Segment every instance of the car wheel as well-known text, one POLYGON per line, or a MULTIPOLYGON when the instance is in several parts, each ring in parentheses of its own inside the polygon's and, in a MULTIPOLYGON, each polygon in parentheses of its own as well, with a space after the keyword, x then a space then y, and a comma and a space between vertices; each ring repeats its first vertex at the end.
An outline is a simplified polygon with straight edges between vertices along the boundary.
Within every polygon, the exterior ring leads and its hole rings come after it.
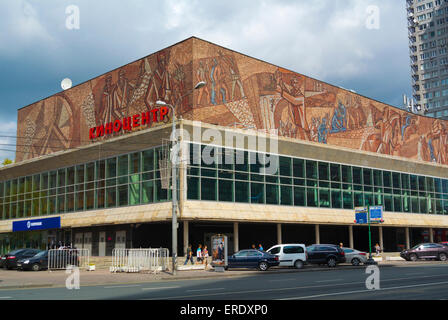
POLYGON ((304 265, 303 261, 299 260, 297 260, 296 262, 295 260, 294 267, 297 269, 302 269, 304 265))
POLYGON ((413 261, 417 261, 418 259, 417 255, 415 254, 411 254, 410 256, 410 260, 413 261))
POLYGON ((228 270, 228 266, 226 266, 225 265, 224 270, 228 270))
POLYGON ((446 261, 447 259, 447 255, 444 253, 440 253, 438 257, 438 260, 442 261, 446 261))
POLYGON ((258 267, 260 271, 266 271, 269 267, 267 263, 263 261, 261 262, 260 262, 258 267))
POLYGON ((40 269, 40 268, 39 264, 36 263, 32 265, 31 269, 34 271, 39 271, 40 269))
POLYGON ((352 258, 351 264, 354 266, 359 266, 360 264, 360 260, 358 258, 354 258, 353 260, 352 258))
POLYGON ((328 267, 335 267, 336 265, 336 259, 333 257, 332 257, 328 259, 327 263, 328 267))

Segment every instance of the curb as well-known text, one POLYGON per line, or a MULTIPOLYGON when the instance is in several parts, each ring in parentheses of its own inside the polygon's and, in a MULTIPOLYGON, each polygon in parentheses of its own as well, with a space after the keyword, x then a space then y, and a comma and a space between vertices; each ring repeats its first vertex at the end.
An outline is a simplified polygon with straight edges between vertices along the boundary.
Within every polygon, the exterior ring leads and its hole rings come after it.
POLYGON ((28 284, 16 285, 4 286, 0 286, 0 290, 15 289, 35 288, 47 288, 52 287, 55 285, 50 283, 45 283, 43 284, 28 284))

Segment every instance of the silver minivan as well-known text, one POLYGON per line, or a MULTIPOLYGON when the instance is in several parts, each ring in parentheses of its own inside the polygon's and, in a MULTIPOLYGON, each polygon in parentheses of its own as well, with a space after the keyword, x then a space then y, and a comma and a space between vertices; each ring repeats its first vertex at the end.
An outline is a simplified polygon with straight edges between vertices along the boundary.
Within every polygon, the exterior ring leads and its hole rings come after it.
POLYGON ((267 250, 268 253, 278 256, 280 262, 279 266, 283 266, 294 267, 298 269, 302 269, 307 260, 306 247, 304 244, 279 244, 281 245, 276 245, 267 250))

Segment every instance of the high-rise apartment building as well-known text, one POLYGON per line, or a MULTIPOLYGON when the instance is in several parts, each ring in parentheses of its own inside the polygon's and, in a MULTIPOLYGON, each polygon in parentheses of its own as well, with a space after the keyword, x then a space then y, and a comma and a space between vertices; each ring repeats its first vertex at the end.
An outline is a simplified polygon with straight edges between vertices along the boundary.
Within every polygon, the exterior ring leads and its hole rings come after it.
POLYGON ((426 115, 444 119, 448 119, 448 0, 406 0, 408 21, 411 68, 413 91, 413 95, 419 106, 424 110, 426 115))

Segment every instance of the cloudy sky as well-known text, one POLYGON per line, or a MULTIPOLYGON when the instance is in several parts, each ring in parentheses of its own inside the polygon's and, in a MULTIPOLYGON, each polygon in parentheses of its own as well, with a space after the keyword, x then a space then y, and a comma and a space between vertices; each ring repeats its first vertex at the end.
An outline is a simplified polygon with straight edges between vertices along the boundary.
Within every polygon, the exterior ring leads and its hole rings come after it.
POLYGON ((8 137, 16 134, 17 109, 61 91, 60 83, 63 78, 70 77, 75 85, 192 36, 196 36, 237 51, 321 80, 350 89, 367 96, 397 106, 401 106, 402 94, 411 92, 405 0, 129 0, 125 1, 115 0, 0 0, 0 162, 6 157, 14 159, 15 153, 7 150, 14 150, 15 139, 8 137), (68 29, 66 21, 72 22, 72 11, 66 12, 68 6, 76 6, 79 10, 79 29, 68 29))

